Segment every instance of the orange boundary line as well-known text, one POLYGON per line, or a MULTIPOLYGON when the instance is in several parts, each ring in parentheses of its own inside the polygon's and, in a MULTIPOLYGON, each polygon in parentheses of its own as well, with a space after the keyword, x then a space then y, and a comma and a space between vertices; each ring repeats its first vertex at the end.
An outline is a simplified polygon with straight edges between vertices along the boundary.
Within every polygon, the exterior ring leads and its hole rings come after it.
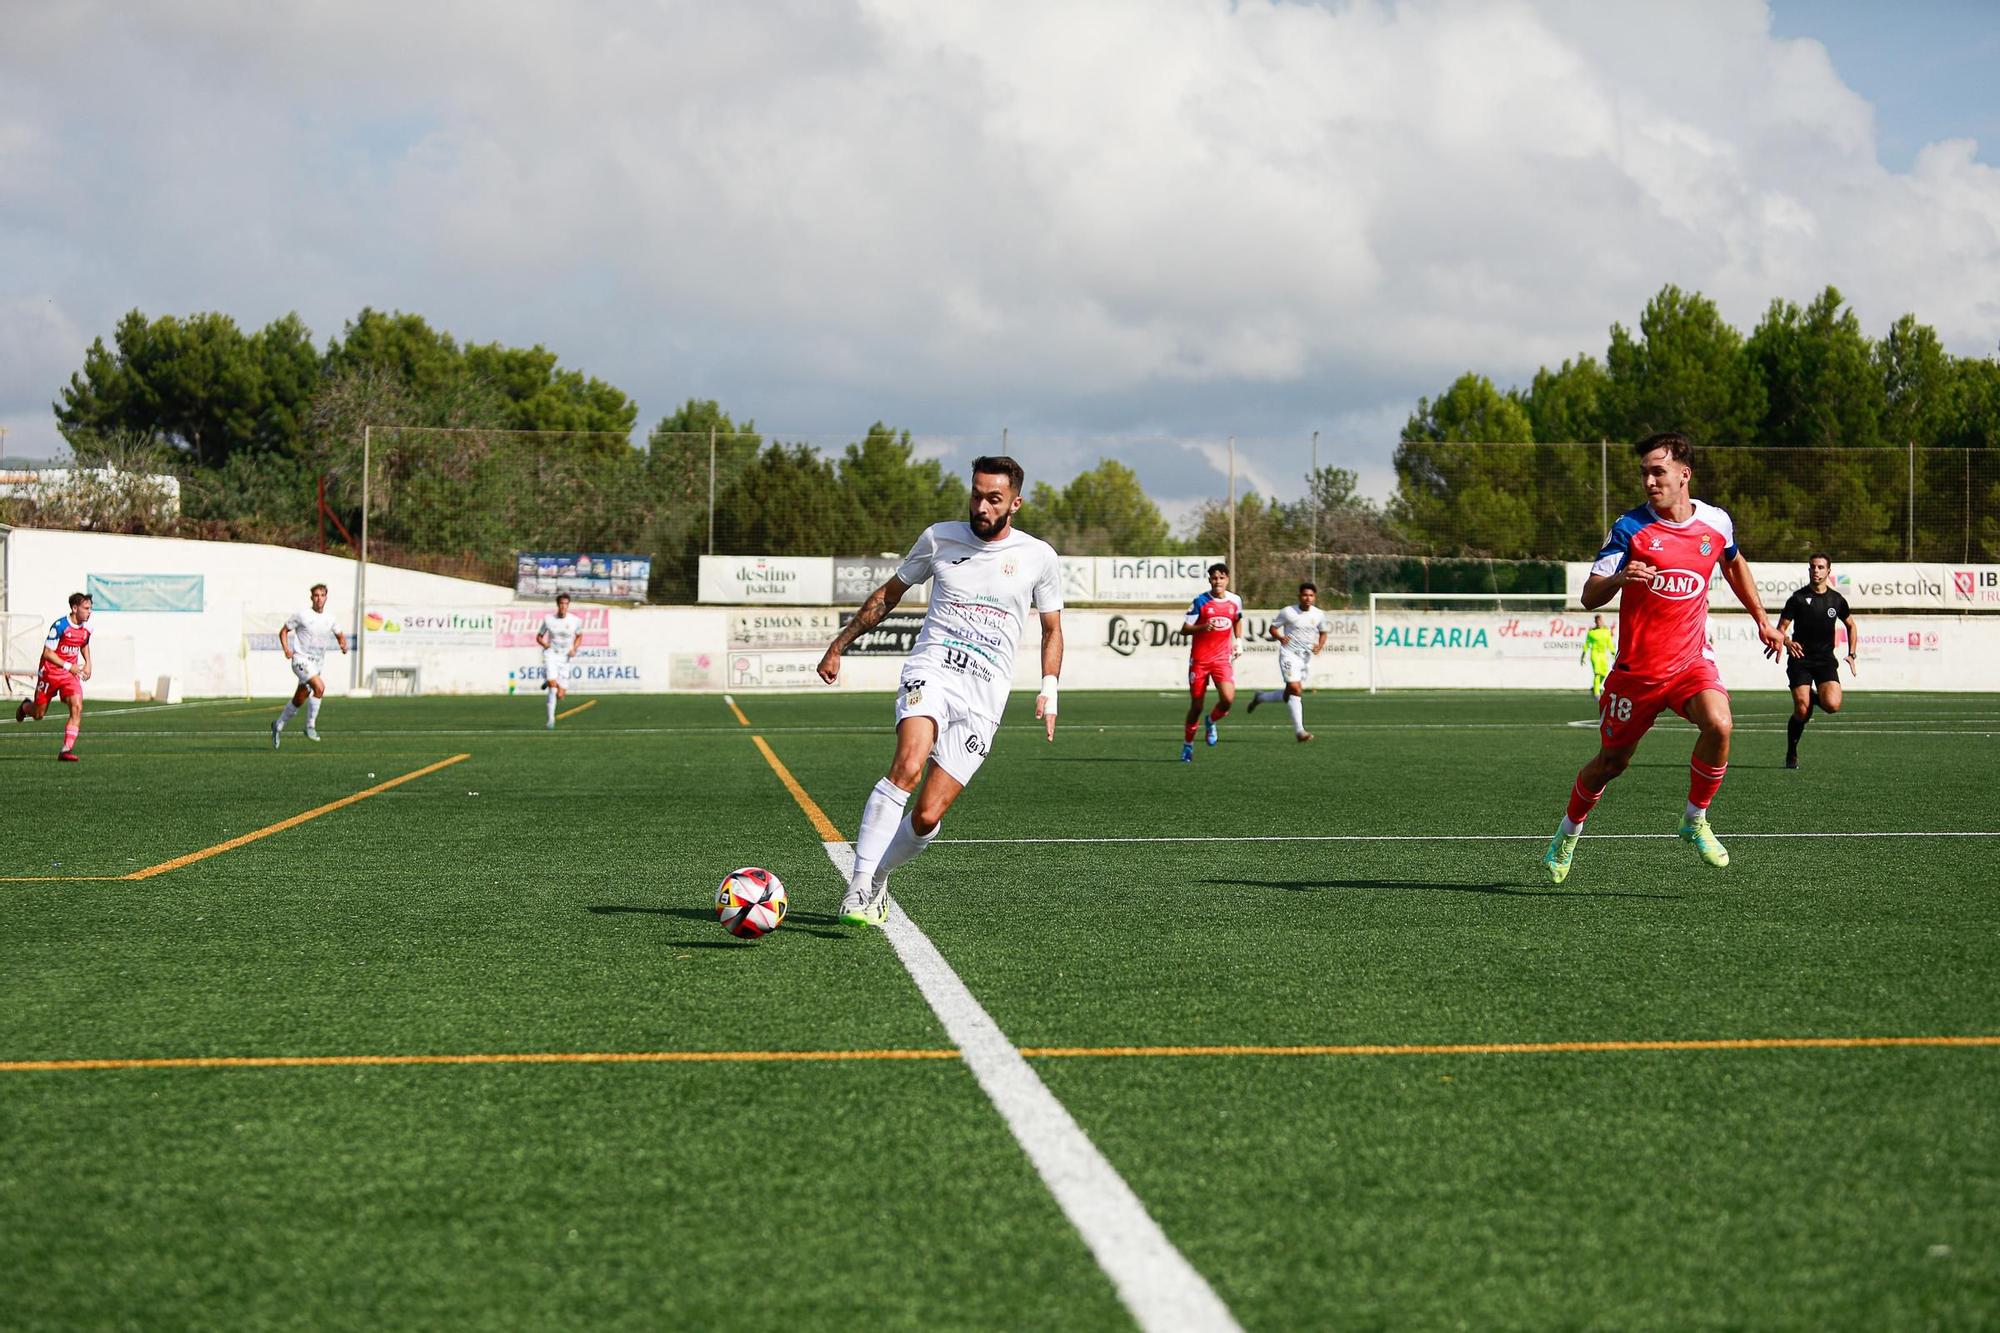
POLYGON ((749 720, 743 711, 734 700, 732 696, 724 695, 724 700, 734 715, 739 724, 745 727, 751 726, 749 720))
MULTIPOLYGON (((0 1062, 0 1073, 98 1071, 149 1069, 253 1069, 260 1068, 594 1064, 782 1063, 957 1060, 962 1054, 954 1048, 812 1051, 543 1052, 388 1055, 182 1057, 16 1061, 0 1062)), ((1181 1058, 1205 1056, 1302 1057, 1676 1052, 1912 1048, 2000 1048, 2000 1035, 1908 1036, 1651 1040, 1584 1042, 1399 1045, 1075 1047, 1022 1047, 1021 1054, 1033 1058, 1181 1058)))
POLYGON ((753 735, 751 739, 761 752, 812 824, 822 841, 830 842, 844 841, 838 829, 781 761, 761 735, 753 735))
POLYGON ((1021 1055, 1039 1058, 1090 1058, 1252 1056, 1297 1057, 1530 1054, 1939 1047, 2000 1047, 2000 1035, 1950 1036, 1696 1039, 1523 1043, 1306 1045, 1290 1046, 1256 1046, 1021 1047, 1021 1055))
POLYGON ((567 710, 555 714, 557 720, 567 718, 597 705, 600 700, 592 699, 567 710))
POLYGON ((416 779, 468 759, 469 753, 461 753, 257 830, 195 852, 130 873, 122 878, 129 880, 143 880, 178 869, 283 831, 416 779))

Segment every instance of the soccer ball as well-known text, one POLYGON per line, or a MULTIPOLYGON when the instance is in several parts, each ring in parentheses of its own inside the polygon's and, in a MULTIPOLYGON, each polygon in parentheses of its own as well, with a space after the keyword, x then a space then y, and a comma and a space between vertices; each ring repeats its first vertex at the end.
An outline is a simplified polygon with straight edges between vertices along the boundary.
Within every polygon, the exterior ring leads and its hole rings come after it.
POLYGON ((757 938, 774 930, 783 922, 788 906, 788 893, 778 877, 763 868, 745 867, 730 872, 722 881, 716 893, 715 907, 718 918, 730 933, 743 938, 757 938))

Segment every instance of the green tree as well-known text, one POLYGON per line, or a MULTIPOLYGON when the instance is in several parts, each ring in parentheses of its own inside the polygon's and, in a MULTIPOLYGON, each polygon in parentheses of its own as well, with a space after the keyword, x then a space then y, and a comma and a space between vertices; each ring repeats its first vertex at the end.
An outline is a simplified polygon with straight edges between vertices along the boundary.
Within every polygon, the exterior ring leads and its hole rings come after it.
POLYGON ((612 450, 618 442, 608 437, 629 434, 637 420, 638 408, 621 390, 578 371, 560 369, 556 355, 539 345, 523 349, 493 343, 466 347, 463 354, 465 373, 495 389, 504 403, 501 424, 515 430, 596 433, 608 438, 591 441, 590 448, 612 450))
POLYGON ((1702 445, 1752 444, 1765 412, 1764 390, 1744 350, 1742 336, 1722 318, 1714 304, 1705 297, 1668 285, 1645 306, 1636 338, 1620 324, 1613 324, 1605 365, 1610 384, 1608 421, 1614 438, 1636 439, 1659 430, 1680 430, 1702 445))
POLYGON ((1590 356, 1580 354, 1573 362, 1566 359, 1556 371, 1539 367, 1525 399, 1534 440, 1547 443, 1588 442, 1606 439, 1611 432, 1609 417, 1610 380, 1602 364, 1590 356))
POLYGON ((218 465, 236 450, 281 449, 283 442, 265 440, 265 413, 270 394, 263 369, 248 340, 230 317, 215 313, 150 320, 135 309, 121 320, 114 334, 116 351, 108 350, 100 337, 86 351, 84 366, 61 391, 61 401, 54 405, 59 428, 103 435, 121 431, 141 435, 156 434, 184 453, 196 465, 218 465))
POLYGON ((1060 490, 1043 481, 1034 484, 1020 517, 1024 525, 1065 555, 1145 555, 1174 553, 1178 548, 1169 534, 1169 525, 1131 467, 1109 458, 1099 460, 1094 468, 1077 474, 1060 490))
POLYGON ((965 516, 970 498, 966 482, 954 473, 947 473, 938 459, 917 460, 909 431, 895 432, 879 421, 873 424, 861 442, 849 444, 837 466, 840 493, 826 498, 835 506, 836 545, 826 549, 828 554, 870 554, 905 550, 920 530, 936 522, 965 516))
POLYGON ((1761 444, 1791 447, 1871 446, 1880 442, 1880 429, 1885 407, 1882 374, 1869 341, 1836 287, 1829 286, 1806 307, 1775 299, 1744 347, 1763 384, 1766 408, 1756 438, 1761 444))
POLYGON ((1517 394, 1499 392, 1487 377, 1468 370, 1434 401, 1420 398, 1417 410, 1408 420, 1401 436, 1405 442, 1453 442, 1524 443, 1535 439, 1528 411, 1517 394))
POLYGON ((735 554, 814 555, 834 551, 842 530, 834 499, 839 483, 835 465, 807 444, 773 443, 762 449, 717 502, 717 550, 735 554))

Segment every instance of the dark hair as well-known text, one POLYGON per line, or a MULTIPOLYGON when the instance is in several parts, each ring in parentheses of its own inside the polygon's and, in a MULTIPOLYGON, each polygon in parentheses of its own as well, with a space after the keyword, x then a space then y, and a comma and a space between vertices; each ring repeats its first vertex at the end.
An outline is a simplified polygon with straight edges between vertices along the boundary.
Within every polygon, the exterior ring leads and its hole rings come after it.
POLYGON ((1022 494, 1025 477, 1024 469, 1011 456, 981 456, 974 459, 971 466, 972 475, 1006 475, 1015 494, 1022 494))
POLYGON ((1830 555, 1822 551, 1812 553, 1809 557, 1809 564, 1813 561, 1818 560, 1822 560, 1826 562, 1830 568, 1832 562, 1830 555))
POLYGON ((76 607, 79 603, 92 600, 90 595, 86 592, 75 592, 70 595, 68 599, 68 605, 72 608, 76 607))
POLYGON ((1666 448, 1672 461, 1692 466, 1694 447, 1691 441, 1681 432, 1669 431, 1651 435, 1637 442, 1634 447, 1636 454, 1641 457, 1657 449, 1666 448))
POLYGON ((571 594, 565 591, 559 591, 555 600, 559 602, 564 601, 572 600, 571 594))
POLYGON ((1214 573, 1220 572, 1226 575, 1230 572, 1226 563, 1220 562, 1216 562, 1208 567, 1207 574, 1212 576, 1214 573))
POLYGON ((328 591, 327 585, 323 583, 316 583, 309 588, 309 593, 315 591, 328 591))
POLYGON ((1315 583, 1309 581, 1305 582, 1301 582, 1298 589, 1300 593, 1311 591, 1317 594, 1317 588, 1315 583))

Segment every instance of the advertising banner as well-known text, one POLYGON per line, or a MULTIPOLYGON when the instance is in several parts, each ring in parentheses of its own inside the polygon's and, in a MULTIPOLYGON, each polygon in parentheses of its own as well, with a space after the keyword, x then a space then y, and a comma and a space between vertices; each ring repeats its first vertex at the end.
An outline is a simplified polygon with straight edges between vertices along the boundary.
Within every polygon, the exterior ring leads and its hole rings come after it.
POLYGON ((727 647, 731 650, 799 650, 816 649, 822 652, 852 613, 843 614, 830 609, 811 610, 735 612, 728 616, 727 647))
MULTIPOLYGON (((1858 562, 1834 566, 1833 584, 1857 613, 1864 610, 2000 611, 2000 565, 1950 565, 1892 562, 1858 562)), ((1751 561, 1751 569, 1761 603, 1769 611, 1778 612, 1792 593, 1809 583, 1805 560, 1794 562, 1751 561)), ((1566 589, 1571 606, 1580 606, 1580 594, 1589 570, 1588 562, 1569 562, 1566 566, 1566 589)), ((1733 592, 1719 574, 1708 589, 1711 608, 1726 609, 1739 606, 1733 592)))
MULTIPOLYGON (((426 647, 467 648, 495 648, 502 608, 482 607, 455 609, 431 607, 378 606, 369 608, 362 622, 373 643, 380 642, 426 647)), ((535 618, 539 624, 540 613, 535 618)))
MULTIPOLYGON (((538 648, 537 637, 543 619, 555 611, 552 605, 546 608, 508 607, 496 608, 496 620, 494 646, 501 648, 538 648)), ((583 622, 579 637, 581 649, 608 647, 611 642, 610 630, 611 608, 599 606, 572 605, 570 614, 583 622)))
POLYGON ((204 608, 204 577, 199 574, 91 574, 86 575, 86 592, 91 598, 95 612, 172 612, 201 613, 204 608))
POLYGON ((1185 604, 1207 589, 1206 568, 1224 559, 1219 555, 1202 556, 1094 557, 1093 591, 1088 599, 1095 602, 1162 605, 1185 604))
POLYGON ((796 605, 825 607, 833 602, 833 561, 825 557, 732 556, 703 556, 699 557, 698 598, 700 602, 730 605, 796 605))
MULTIPOLYGON (((833 561, 833 582, 832 601, 838 605, 856 606, 898 571, 902 562, 900 557, 835 557, 833 561)), ((929 579, 907 591, 900 604, 906 606, 926 604, 928 596, 929 579)))
MULTIPOLYGON (((912 650, 923 621, 922 615, 891 614, 858 638, 844 652, 843 656, 877 657, 882 656, 905 656, 912 650)), ((839 624, 843 627, 854 619, 854 612, 841 612, 839 624)))
POLYGON ((523 597, 550 598, 565 591, 573 596, 618 601, 645 601, 650 577, 651 557, 631 554, 518 552, 516 592, 523 597))

